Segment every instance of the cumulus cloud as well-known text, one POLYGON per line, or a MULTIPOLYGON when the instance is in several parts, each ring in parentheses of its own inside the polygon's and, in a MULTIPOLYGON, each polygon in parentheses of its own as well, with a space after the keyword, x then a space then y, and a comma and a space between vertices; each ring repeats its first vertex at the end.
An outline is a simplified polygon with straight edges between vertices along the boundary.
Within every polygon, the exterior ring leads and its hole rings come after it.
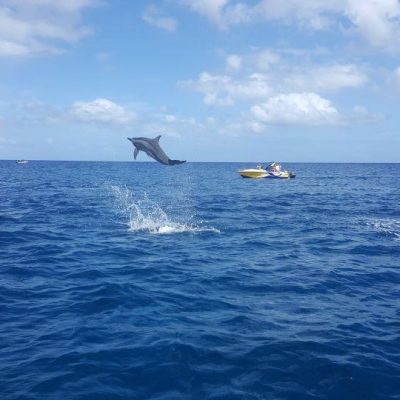
POLYGON ((76 119, 81 121, 90 122, 125 124, 133 122, 136 116, 134 113, 127 110, 122 106, 115 103, 107 99, 101 98, 96 99, 96 100, 89 102, 78 101, 72 104, 70 114, 76 119))
POLYGON ((306 28, 312 30, 320 30, 335 29, 339 32, 347 32, 341 25, 344 20, 350 27, 347 31, 353 33, 367 44, 372 47, 386 51, 394 51, 400 46, 400 3, 396 0, 287 0, 283 1, 269 0, 263 0, 250 4, 234 0, 180 0, 193 11, 207 18, 219 28, 225 29, 238 24, 265 21, 273 21, 285 24, 295 23, 301 28, 306 28))
POLYGON ((369 44, 375 47, 390 51, 397 51, 400 44, 400 4, 398 0, 348 0, 346 6, 344 13, 354 26, 353 30, 369 44))
POLYGON ((82 24, 82 11, 86 8, 98 4, 97 0, 61 0, 57 1, 45 0, 36 1, 32 0, 2 0, 0 3, 0 56, 26 56, 36 54, 54 54, 63 51, 61 43, 68 44, 72 43, 91 33, 90 29, 82 24))
POLYGON ((226 57, 226 62, 228 71, 235 72, 242 70, 252 73, 256 72, 268 78, 273 84, 275 91, 336 91, 348 88, 357 88, 361 87, 368 81, 368 77, 362 66, 346 63, 342 64, 336 62, 332 64, 325 63, 322 65, 314 63, 310 60, 312 57, 311 51, 308 52, 294 49, 281 49, 279 50, 267 48, 265 49, 258 49, 246 54, 240 54, 230 55, 226 57))
POLYGON ((172 18, 165 16, 159 8, 155 6, 148 6, 142 15, 142 19, 148 24, 158 28, 166 30, 171 32, 176 30, 177 24, 176 20, 172 18))
MULTIPOLYGON (((108 99, 100 98, 91 101, 77 101, 68 106, 57 105, 57 106, 36 100, 25 103, 15 104, 8 104, 16 110, 13 115, 7 115, 3 123, 18 124, 23 128, 35 126, 49 127, 60 126, 73 128, 77 123, 82 124, 91 131, 101 132, 105 130, 109 132, 111 126, 131 132, 137 132, 154 137, 158 134, 174 137, 189 133, 203 132, 206 122, 200 122, 190 116, 179 115, 165 108, 155 109, 149 105, 139 104, 135 105, 140 112, 133 112, 129 106, 122 104, 118 104, 108 99)), ((2 120, 0 114, 0 136, 2 129, 2 120)))
POLYGON ((339 120, 339 114, 330 101, 321 97, 315 93, 290 93, 288 94, 280 94, 271 98, 266 102, 254 105, 251 109, 251 112, 256 121, 273 125, 286 125, 290 124, 303 125, 320 125, 337 123, 339 120))
POLYGON ((274 51, 262 49, 259 51, 242 55, 230 55, 226 57, 226 61, 228 69, 226 74, 221 75, 204 72, 200 74, 197 80, 189 80, 178 82, 178 86, 197 92, 203 95, 204 104, 216 106, 232 106, 239 102, 249 102, 267 99, 278 93, 286 93, 309 92, 324 93, 335 92, 346 89, 355 89, 364 86, 368 81, 368 77, 363 68, 354 64, 339 64, 339 63, 320 65, 309 62, 302 64, 303 57, 295 56, 287 60, 274 51))
POLYGON ((240 80, 236 80, 229 76, 225 75, 214 75, 207 72, 202 72, 197 81, 182 81, 177 84, 181 87, 193 90, 203 94, 203 99, 205 104, 210 105, 229 106, 234 104, 238 100, 246 100, 267 98, 271 93, 271 89, 267 79, 263 74, 252 74, 240 80))

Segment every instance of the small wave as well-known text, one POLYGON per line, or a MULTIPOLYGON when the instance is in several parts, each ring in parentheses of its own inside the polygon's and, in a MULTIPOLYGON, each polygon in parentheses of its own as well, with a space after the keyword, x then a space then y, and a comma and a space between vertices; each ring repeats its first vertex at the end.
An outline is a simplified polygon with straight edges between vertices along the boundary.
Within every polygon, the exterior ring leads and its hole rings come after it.
POLYGON ((153 233, 164 234, 177 233, 190 232, 195 233, 208 232, 219 233, 221 232, 217 229, 212 227, 205 227, 197 226, 193 224, 185 224, 173 223, 171 224, 158 227, 156 231, 152 232, 153 233))
POLYGON ((377 231, 392 238, 397 241, 400 241, 400 220, 396 219, 379 219, 381 220, 376 220, 368 221, 367 224, 368 226, 377 231))
POLYGON ((156 203, 150 200, 146 193, 140 198, 136 198, 131 190, 125 187, 111 186, 111 189, 114 195, 116 204, 119 212, 128 217, 128 230, 132 232, 142 231, 154 234, 166 234, 190 232, 195 233, 208 232, 221 233, 218 229, 188 222, 193 217, 191 216, 184 221, 179 222, 172 220, 164 210, 156 203))

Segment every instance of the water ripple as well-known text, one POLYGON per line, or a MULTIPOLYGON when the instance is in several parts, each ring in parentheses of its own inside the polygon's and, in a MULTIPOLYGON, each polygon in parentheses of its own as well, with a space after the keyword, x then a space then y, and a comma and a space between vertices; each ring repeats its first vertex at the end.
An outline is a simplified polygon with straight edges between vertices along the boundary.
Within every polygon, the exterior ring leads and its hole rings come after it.
POLYGON ((398 400, 400 367, 399 260, 400 250, 399 165, 320 165, 294 164, 298 176, 293 181, 244 181, 236 174, 237 164, 187 164, 177 168, 163 168, 155 163, 95 163, 31 162, 23 170, 14 163, 0 162, 0 397, 9 400, 58 399, 230 399, 250 400, 271 399, 333 399, 398 400))

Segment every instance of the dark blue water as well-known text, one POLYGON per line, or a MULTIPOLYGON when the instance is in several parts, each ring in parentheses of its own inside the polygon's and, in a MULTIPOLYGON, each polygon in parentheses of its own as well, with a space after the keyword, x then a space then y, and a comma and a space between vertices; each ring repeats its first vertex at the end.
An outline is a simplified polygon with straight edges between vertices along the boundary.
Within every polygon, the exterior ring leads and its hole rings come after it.
POLYGON ((194 163, 168 168, 155 163, 29 162, 26 166, 4 161, 0 163, 0 399, 314 399, 400 399, 400 165, 288 164, 299 175, 293 180, 244 180, 235 172, 245 164, 194 163))

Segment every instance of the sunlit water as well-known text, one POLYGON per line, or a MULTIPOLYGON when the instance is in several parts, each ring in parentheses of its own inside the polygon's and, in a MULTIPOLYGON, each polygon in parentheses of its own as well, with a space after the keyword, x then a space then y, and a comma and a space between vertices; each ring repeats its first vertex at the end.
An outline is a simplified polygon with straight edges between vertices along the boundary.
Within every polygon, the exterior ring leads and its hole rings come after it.
POLYGON ((0 162, 0 399, 390 399, 400 399, 400 164, 288 164, 298 175, 292 180, 244 180, 236 173, 239 168, 253 164, 191 163, 170 168, 154 163, 31 162, 23 165, 5 161, 0 162))

